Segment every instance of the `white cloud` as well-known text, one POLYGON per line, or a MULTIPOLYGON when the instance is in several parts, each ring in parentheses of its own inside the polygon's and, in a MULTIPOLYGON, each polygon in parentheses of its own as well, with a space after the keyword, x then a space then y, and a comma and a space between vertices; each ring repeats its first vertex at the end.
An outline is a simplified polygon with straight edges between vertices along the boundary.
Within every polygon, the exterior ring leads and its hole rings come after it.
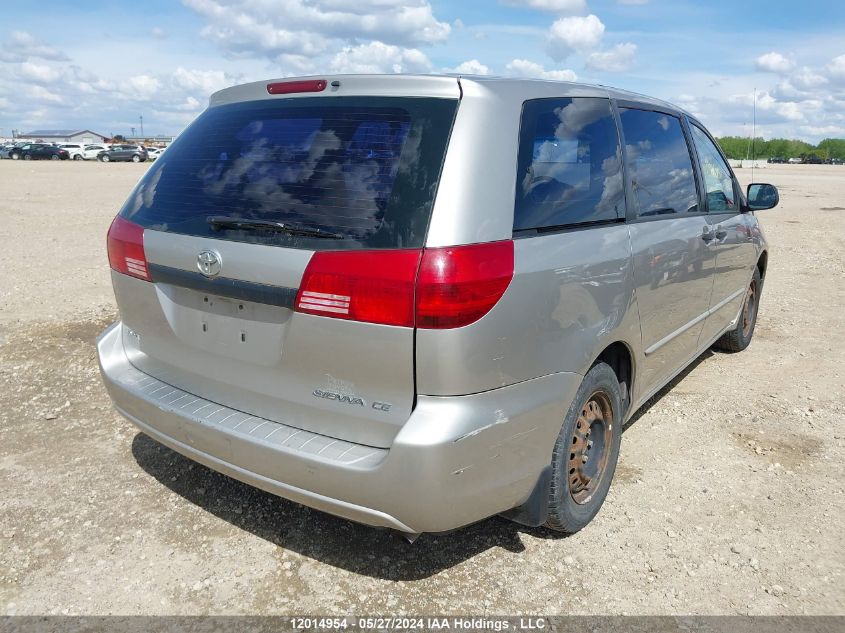
POLYGON ((573 16, 558 19, 550 28, 547 41, 547 53, 556 61, 561 61, 575 52, 580 52, 594 48, 600 44, 606 27, 595 14, 591 14, 584 17, 573 16))
POLYGON ((773 51, 760 56, 755 61, 755 67, 761 71, 781 74, 789 72, 794 66, 794 63, 781 54, 773 51))
POLYGON ((576 73, 570 69, 550 70, 546 71, 541 64, 524 59, 514 59, 506 65, 505 69, 507 75, 516 77, 548 79, 562 81, 576 81, 577 77, 576 73))
POLYGON ((356 46, 360 40, 373 39, 392 45, 407 46, 440 42, 447 38, 451 29, 449 24, 435 19, 428 0, 184 0, 186 5, 209 21, 202 31, 203 35, 231 54, 238 55, 276 57, 281 54, 295 54, 311 56, 338 49, 341 45, 356 46))
POLYGON ((215 92, 232 84, 232 80, 222 71, 189 70, 181 67, 178 67, 172 76, 173 83, 184 90, 189 92, 202 94, 207 96, 215 92))
POLYGON ((20 65, 18 73, 21 78, 26 81, 44 84, 54 82, 59 78, 60 74, 58 70, 52 67, 31 62, 24 62, 20 65))
POLYGON ((834 78, 841 78, 845 79, 845 53, 833 59, 827 68, 829 75, 834 78))
POLYGON ((167 33, 160 27, 156 26, 151 29, 150 33, 155 39, 162 40, 167 38, 167 33))
POLYGON ((470 75, 488 75, 490 71, 489 67, 481 63, 476 58, 463 62, 454 68, 451 72, 470 75))
POLYGON ((51 91, 40 85, 32 85, 25 88, 23 92, 31 103, 59 105, 66 105, 64 100, 61 95, 51 91))
POLYGON ((505 0, 504 4, 517 7, 525 7, 533 9, 552 12, 560 14, 573 13, 578 13, 586 10, 586 0, 505 0))
POLYGON ((69 59, 66 54, 36 38, 26 31, 14 31, 8 39, 4 42, 0 51, 0 61, 13 62, 25 61, 31 58, 38 58, 53 61, 68 61, 69 59))
POLYGON ((632 43, 624 43, 616 45, 610 49, 593 53, 589 55, 586 61, 587 69, 612 72, 622 72, 627 70, 632 66, 637 49, 636 45, 632 43))
POLYGON ((330 64, 332 72, 341 73, 423 73, 430 72, 432 68, 431 63, 425 55, 417 49, 408 49, 376 41, 352 47, 346 47, 334 56, 330 64))
POLYGON ((130 94, 129 96, 143 100, 148 100, 158 91, 161 85, 160 81, 156 78, 149 75, 142 74, 131 77, 127 80, 127 84, 130 94))

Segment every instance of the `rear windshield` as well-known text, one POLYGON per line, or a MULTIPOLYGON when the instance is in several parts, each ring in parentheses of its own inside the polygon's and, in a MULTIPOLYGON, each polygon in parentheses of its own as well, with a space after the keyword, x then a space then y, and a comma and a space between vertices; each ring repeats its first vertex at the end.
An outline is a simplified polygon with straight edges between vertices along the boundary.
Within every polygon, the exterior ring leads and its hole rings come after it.
POLYGON ((146 228, 221 239, 314 249, 422 247, 458 100, 427 98, 326 97, 257 101, 211 107, 193 122, 154 163, 120 211, 123 217, 146 228), (340 238, 325 239, 258 230, 212 227, 207 220, 211 216, 287 223, 337 234, 340 238))

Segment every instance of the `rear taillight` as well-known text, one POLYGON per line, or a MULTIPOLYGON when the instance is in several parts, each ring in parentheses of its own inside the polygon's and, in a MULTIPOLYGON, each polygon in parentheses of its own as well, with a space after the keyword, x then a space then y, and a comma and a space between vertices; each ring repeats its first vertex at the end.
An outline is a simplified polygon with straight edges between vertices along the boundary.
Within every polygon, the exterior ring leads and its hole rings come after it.
POLYGON ((107 247, 110 266, 115 271, 148 281, 150 280, 143 244, 144 228, 117 215, 109 229, 107 239, 107 247))
POLYGON ((328 251, 314 253, 307 267, 296 300, 295 309, 299 312, 344 319, 399 326, 414 327, 414 284, 421 254, 421 250, 385 250, 381 251, 328 251))
POLYGON ((416 311, 416 324, 418 328, 434 329, 457 328, 477 321, 489 312, 503 295, 509 285, 514 273, 514 246, 512 240, 498 242, 452 247, 425 249, 417 280, 416 311))
POLYGON ((512 279, 514 267, 514 250, 511 240, 493 243, 419 250, 335 251, 315 253, 307 266, 295 303, 295 311, 316 315, 390 325, 435 329, 456 328, 475 322, 489 312, 502 296, 512 279))

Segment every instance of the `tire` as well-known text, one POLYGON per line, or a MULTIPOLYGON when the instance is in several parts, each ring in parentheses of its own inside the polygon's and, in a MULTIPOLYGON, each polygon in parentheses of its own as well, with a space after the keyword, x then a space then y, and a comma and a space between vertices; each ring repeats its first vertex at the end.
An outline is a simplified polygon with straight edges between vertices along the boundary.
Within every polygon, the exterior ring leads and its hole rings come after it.
POLYGON ((137 163, 141 161, 141 160, 140 156, 136 154, 134 156, 133 154, 131 161, 137 163))
POLYGON ((73 157, 73 160, 78 161, 79 161, 83 160, 83 156, 80 154, 78 154, 73 157))
POLYGON ((622 398, 618 378, 609 365, 600 361, 587 372, 570 406, 555 444, 552 459, 552 471, 546 527, 559 532, 574 533, 586 526, 598 513, 608 493, 616 466, 621 443, 622 427, 622 398))
POLYGON ((20 154, 16 153, 13 153, 9 155, 12 160, 19 160, 20 158, 20 154))
POLYGON ((30 160, 32 159, 31 155, 27 154, 25 155, 23 155, 23 160, 30 160))
POLYGON ((100 157, 100 161, 105 163, 106 162, 110 162, 110 157, 109 159, 108 155, 102 155, 104 156, 100 157))
POLYGON ((735 327, 724 334, 713 346, 719 350, 731 353, 739 352, 745 350, 751 342, 756 324, 760 296, 762 289, 762 280, 759 270, 755 265, 754 273, 747 289, 742 309, 735 327))
POLYGON ((55 154, 53 155, 51 155, 51 160, 52 160, 56 161, 61 159, 61 157, 59 155, 55 154))

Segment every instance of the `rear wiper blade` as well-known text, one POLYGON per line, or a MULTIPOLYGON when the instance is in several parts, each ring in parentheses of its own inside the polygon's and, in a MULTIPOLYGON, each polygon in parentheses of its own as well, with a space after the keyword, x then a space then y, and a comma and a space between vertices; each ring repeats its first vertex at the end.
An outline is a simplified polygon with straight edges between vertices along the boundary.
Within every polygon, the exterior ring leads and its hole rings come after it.
POLYGON ((309 227, 288 223, 264 220, 239 218, 223 216, 209 216, 206 221, 217 231, 225 229, 265 231, 270 231, 310 237, 333 239, 344 239, 345 235, 313 227, 309 227))

